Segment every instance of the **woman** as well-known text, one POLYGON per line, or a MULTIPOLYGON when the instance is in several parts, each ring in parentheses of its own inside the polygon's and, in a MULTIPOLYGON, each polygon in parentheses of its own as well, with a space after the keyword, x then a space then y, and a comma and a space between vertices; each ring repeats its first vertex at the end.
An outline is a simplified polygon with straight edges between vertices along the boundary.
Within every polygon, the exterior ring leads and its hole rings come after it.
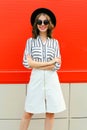
POLYGON ((33 114, 40 113, 44 113, 46 114, 45 125, 45 130, 52 130, 53 126, 54 117, 54 113, 60 112, 65 110, 65 104, 60 85, 58 77, 56 70, 57 70, 60 68, 61 64, 61 59, 59 47, 58 42, 56 39, 52 38, 52 32, 54 28, 56 25, 56 20, 55 16, 51 10, 44 8, 39 8, 34 11, 31 16, 32 34, 32 38, 29 38, 27 41, 23 59, 23 65, 28 68, 32 68, 32 70, 29 85, 28 83, 28 87, 27 94, 25 104, 25 111, 23 115, 23 117, 21 121, 20 130, 27 130, 30 122, 30 120, 33 114))

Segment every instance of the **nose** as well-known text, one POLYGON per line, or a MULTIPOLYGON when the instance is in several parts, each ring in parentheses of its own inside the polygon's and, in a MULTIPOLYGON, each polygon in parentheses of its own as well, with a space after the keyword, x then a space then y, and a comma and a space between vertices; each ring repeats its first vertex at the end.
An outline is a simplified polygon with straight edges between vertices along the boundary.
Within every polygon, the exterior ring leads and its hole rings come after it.
POLYGON ((44 25, 44 22, 42 20, 42 25, 44 25))

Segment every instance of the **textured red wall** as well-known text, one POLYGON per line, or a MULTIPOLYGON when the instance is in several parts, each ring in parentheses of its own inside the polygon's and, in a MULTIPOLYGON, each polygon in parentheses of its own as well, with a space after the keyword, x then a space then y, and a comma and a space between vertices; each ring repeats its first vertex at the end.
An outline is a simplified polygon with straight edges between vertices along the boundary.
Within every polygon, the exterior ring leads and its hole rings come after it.
POLYGON ((27 37, 28 39, 31 35, 31 26, 29 22, 29 19, 31 14, 33 10, 39 7, 45 7, 51 9, 55 14, 57 18, 57 25, 54 31, 54 37, 58 39, 60 44, 62 59, 62 65, 61 70, 57 73, 59 73, 59 77, 61 82, 87 82, 87 0, 50 0, 52 1, 46 0, 43 1, 39 0, 0 0, 0 83, 27 83, 29 78, 30 72, 30 71, 24 68, 22 64, 22 60, 24 49, 26 43, 27 37))

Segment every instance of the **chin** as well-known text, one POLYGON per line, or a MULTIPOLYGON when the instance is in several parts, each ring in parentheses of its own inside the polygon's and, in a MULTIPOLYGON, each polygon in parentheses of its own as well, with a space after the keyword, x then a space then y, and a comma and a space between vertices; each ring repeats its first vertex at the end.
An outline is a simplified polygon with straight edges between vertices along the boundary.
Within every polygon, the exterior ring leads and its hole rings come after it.
POLYGON ((40 29, 39 31, 42 32, 47 32, 47 29, 43 30, 40 29))

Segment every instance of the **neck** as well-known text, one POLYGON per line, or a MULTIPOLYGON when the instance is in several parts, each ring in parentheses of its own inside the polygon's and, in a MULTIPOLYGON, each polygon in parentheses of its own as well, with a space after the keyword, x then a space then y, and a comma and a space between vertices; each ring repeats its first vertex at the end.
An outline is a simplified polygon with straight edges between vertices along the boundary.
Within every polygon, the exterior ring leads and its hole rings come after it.
POLYGON ((44 33, 40 33, 40 37, 45 37, 43 38, 47 37, 47 33, 43 32, 44 33))
POLYGON ((44 43, 44 40, 45 42, 47 38, 47 34, 45 33, 40 33, 40 37, 44 43))

